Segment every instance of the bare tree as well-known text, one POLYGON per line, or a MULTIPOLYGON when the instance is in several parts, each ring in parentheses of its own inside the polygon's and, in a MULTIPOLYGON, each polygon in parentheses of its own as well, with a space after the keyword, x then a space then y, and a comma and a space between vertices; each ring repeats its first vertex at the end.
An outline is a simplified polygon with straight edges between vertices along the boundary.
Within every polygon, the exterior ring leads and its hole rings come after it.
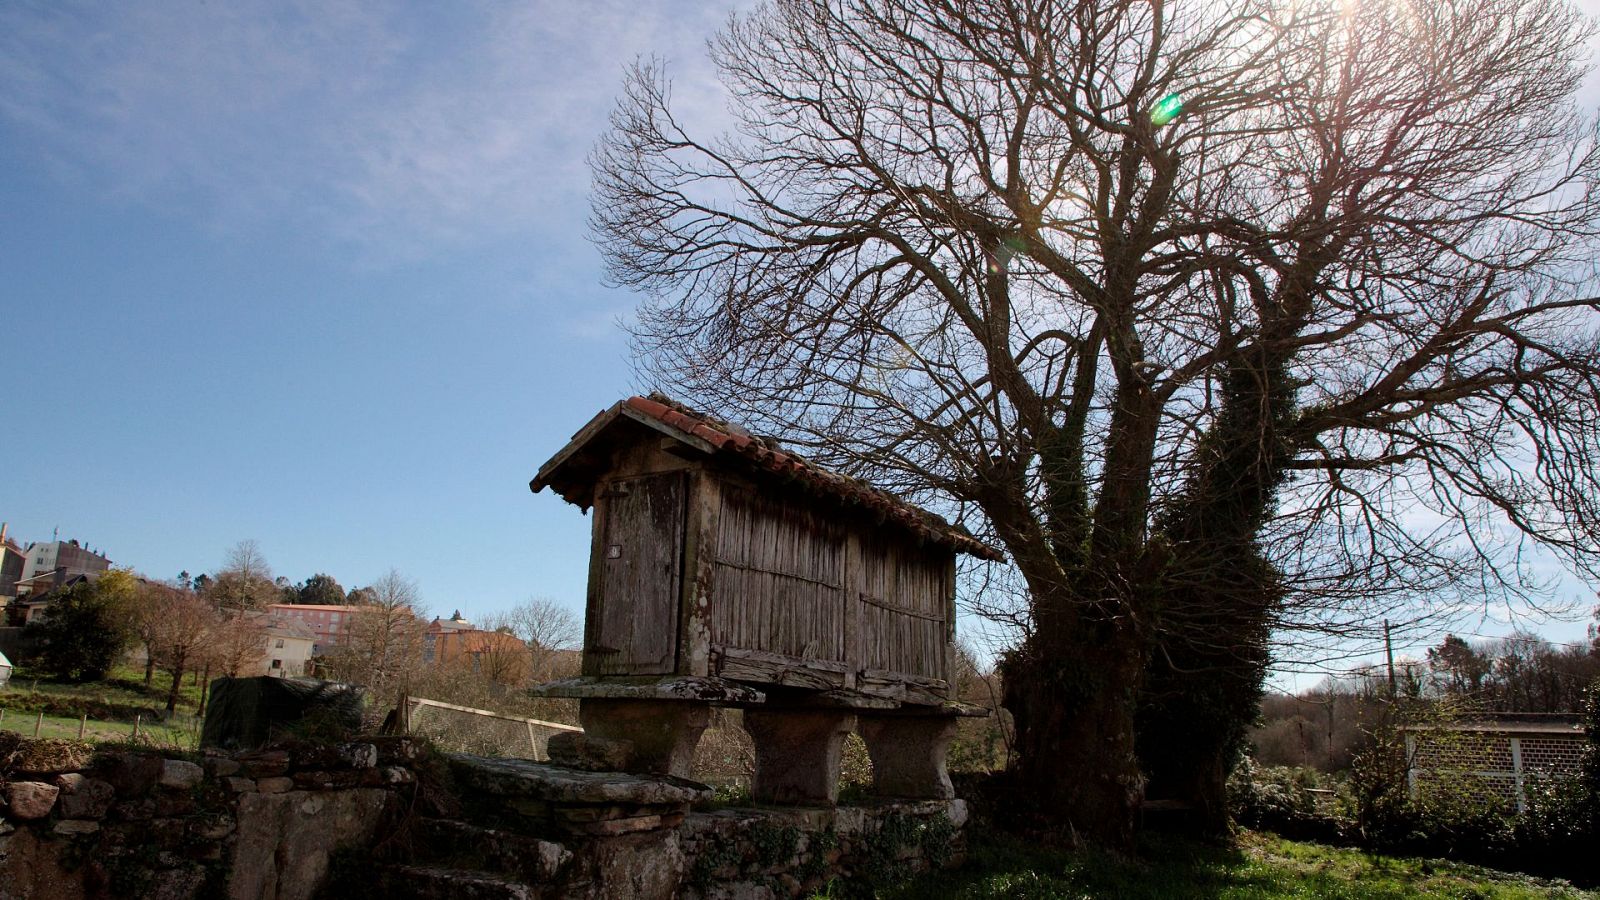
POLYGON ((207 660, 209 669, 227 677, 238 677, 261 674, 259 670, 265 654, 267 621, 264 613, 223 610, 219 615, 207 660))
POLYGON ((274 581, 272 573, 256 541, 248 539, 239 542, 227 552, 223 568, 212 577, 205 586, 205 594, 217 607, 238 610, 259 610, 281 599, 281 591, 274 581))
POLYGON ((502 687, 519 686, 528 682, 532 669, 532 660, 528 643, 517 634, 508 613, 493 613, 483 618, 478 627, 468 631, 439 636, 439 640, 458 642, 459 651, 451 662, 465 669, 473 676, 483 678, 502 687))
POLYGON ((778 0, 731 22, 711 46, 738 121, 735 134, 703 139, 675 119, 665 75, 650 62, 636 67, 595 157, 594 226, 614 282, 645 293, 636 336, 649 373, 701 403, 797 442, 826 462, 947 509, 1008 550, 1026 607, 1007 611, 1027 633, 1003 663, 1022 780, 1042 811, 1107 844, 1129 846, 1143 782, 1133 721, 1155 736, 1188 733, 1182 756, 1145 756, 1150 778, 1220 818, 1221 775, 1258 695, 1275 628, 1289 650, 1362 635, 1409 596, 1538 601, 1520 551, 1533 542, 1595 575, 1600 524, 1600 342, 1588 284, 1599 204, 1594 134, 1572 102, 1588 27, 1569 4, 1547 0, 1398 1, 1352 8, 1341 1, 778 0))
POLYGON ((152 664, 160 668, 172 678, 166 704, 167 713, 175 712, 183 676, 203 665, 213 645, 220 619, 209 603, 193 592, 165 584, 146 583, 141 598, 141 633, 145 634, 152 664))
POLYGON ((530 674, 535 681, 542 681, 552 679, 558 654, 572 650, 578 646, 582 633, 581 623, 571 610, 548 598, 530 597, 527 601, 513 608, 503 616, 503 623, 526 644, 530 658, 530 674))
POLYGON ((393 568, 371 585, 357 592, 363 603, 351 615, 344 640, 330 653, 329 665, 336 677, 366 685, 377 697, 388 697, 393 691, 406 685, 421 662, 424 607, 416 584, 393 568))

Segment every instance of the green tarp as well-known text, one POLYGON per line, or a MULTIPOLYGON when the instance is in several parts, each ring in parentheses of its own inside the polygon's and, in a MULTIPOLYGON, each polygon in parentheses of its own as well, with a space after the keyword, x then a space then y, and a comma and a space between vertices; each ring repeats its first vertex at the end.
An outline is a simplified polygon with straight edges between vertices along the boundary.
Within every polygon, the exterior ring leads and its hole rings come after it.
POLYGON ((261 676, 244 678, 221 678, 212 683, 200 745, 228 749, 256 749, 298 726, 314 724, 317 729, 337 728, 349 732, 357 731, 361 724, 363 691, 354 685, 308 679, 289 679, 261 676))

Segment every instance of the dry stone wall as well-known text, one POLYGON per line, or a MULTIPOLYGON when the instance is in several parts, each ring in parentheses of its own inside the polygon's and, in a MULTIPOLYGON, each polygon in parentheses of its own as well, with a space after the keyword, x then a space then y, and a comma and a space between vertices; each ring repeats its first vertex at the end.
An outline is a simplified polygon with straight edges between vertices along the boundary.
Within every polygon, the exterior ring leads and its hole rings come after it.
POLYGON ((456 754, 441 759, 408 738, 379 738, 332 745, 298 744, 245 753, 167 757, 153 751, 101 750, 67 741, 30 741, 0 732, 0 900, 92 900, 133 897, 167 900, 309 900, 314 897, 476 898, 480 900, 777 898, 804 896, 838 879, 881 884, 960 859, 966 809, 961 800, 896 801, 856 807, 820 808, 711 809, 706 786, 670 776, 636 775, 456 754))
POLYGON ((152 751, 118 750, 96 752, 89 745, 68 741, 31 741, 0 732, 0 900, 149 897, 164 900, 210 897, 310 900, 325 878, 332 855, 341 847, 366 845, 385 821, 395 789, 416 781, 408 766, 420 755, 421 747, 404 739, 325 746, 306 745, 245 754, 169 758, 152 751))

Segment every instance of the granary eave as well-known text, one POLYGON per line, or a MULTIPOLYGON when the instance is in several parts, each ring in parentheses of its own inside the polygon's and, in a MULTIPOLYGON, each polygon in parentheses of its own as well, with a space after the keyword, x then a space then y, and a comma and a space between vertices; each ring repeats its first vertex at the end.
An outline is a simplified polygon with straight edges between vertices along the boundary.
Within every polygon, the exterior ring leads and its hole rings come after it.
POLYGON ((828 498, 910 532, 916 539, 993 561, 1004 560, 1002 552, 976 539, 968 531, 878 488, 822 468, 768 439, 755 437, 735 426, 712 419, 659 395, 627 398, 599 414, 575 434, 568 444, 540 468, 529 488, 536 493, 548 486, 571 503, 586 509, 592 506, 596 475, 594 462, 585 463, 593 444, 603 450, 621 422, 645 427, 679 442, 684 448, 736 464, 755 478, 790 484, 803 491, 828 498))
POLYGON ((593 481, 580 471, 568 474, 575 466, 577 457, 610 430, 620 420, 635 422, 705 454, 713 454, 717 448, 700 438, 664 423, 633 408, 624 399, 604 410, 574 434, 567 444, 544 464, 529 484, 530 490, 536 494, 548 486, 569 502, 585 510, 593 505, 593 481))

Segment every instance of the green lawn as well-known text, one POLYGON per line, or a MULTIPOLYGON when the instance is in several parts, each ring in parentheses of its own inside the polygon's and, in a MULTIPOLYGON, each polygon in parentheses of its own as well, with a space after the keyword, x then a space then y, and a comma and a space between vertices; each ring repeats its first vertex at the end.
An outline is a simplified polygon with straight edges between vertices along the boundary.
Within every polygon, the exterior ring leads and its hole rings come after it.
POLYGON ((79 684, 52 681, 38 672, 19 668, 0 694, 0 729, 32 736, 37 722, 39 737, 77 739, 81 714, 89 715, 83 738, 92 741, 127 741, 133 736, 135 717, 139 719, 140 740, 161 747, 192 749, 197 741, 199 718, 193 714, 200 690, 188 676, 183 680, 177 712, 169 717, 164 711, 170 680, 158 672, 149 690, 144 687, 142 670, 120 668, 105 681, 79 684))
MULTIPOLYGON (((0 722, 0 730, 11 731, 28 736, 34 736, 37 723, 37 736, 43 738, 79 739, 80 719, 6 711, 0 722)), ((140 721, 140 741, 159 747, 174 747, 180 749, 193 749, 197 742, 193 723, 167 723, 140 721)), ((102 721, 91 719, 83 724, 83 739, 92 742, 116 741, 123 742, 133 739, 134 723, 128 722, 102 721)))
POLYGON ((968 863, 958 870, 926 876, 880 896, 901 900, 944 898, 1039 900, 1059 898, 1215 898, 1219 900, 1274 900, 1278 898, 1338 898, 1342 900, 1404 900, 1408 898, 1454 898, 1458 900, 1531 900, 1535 898, 1596 898, 1600 896, 1568 885, 1435 860, 1395 858, 1280 839, 1269 835, 1245 833, 1233 849, 1215 848, 1159 836, 1147 838, 1140 858, 1130 860, 1092 853, 1051 852, 1006 838, 975 835, 968 863))

